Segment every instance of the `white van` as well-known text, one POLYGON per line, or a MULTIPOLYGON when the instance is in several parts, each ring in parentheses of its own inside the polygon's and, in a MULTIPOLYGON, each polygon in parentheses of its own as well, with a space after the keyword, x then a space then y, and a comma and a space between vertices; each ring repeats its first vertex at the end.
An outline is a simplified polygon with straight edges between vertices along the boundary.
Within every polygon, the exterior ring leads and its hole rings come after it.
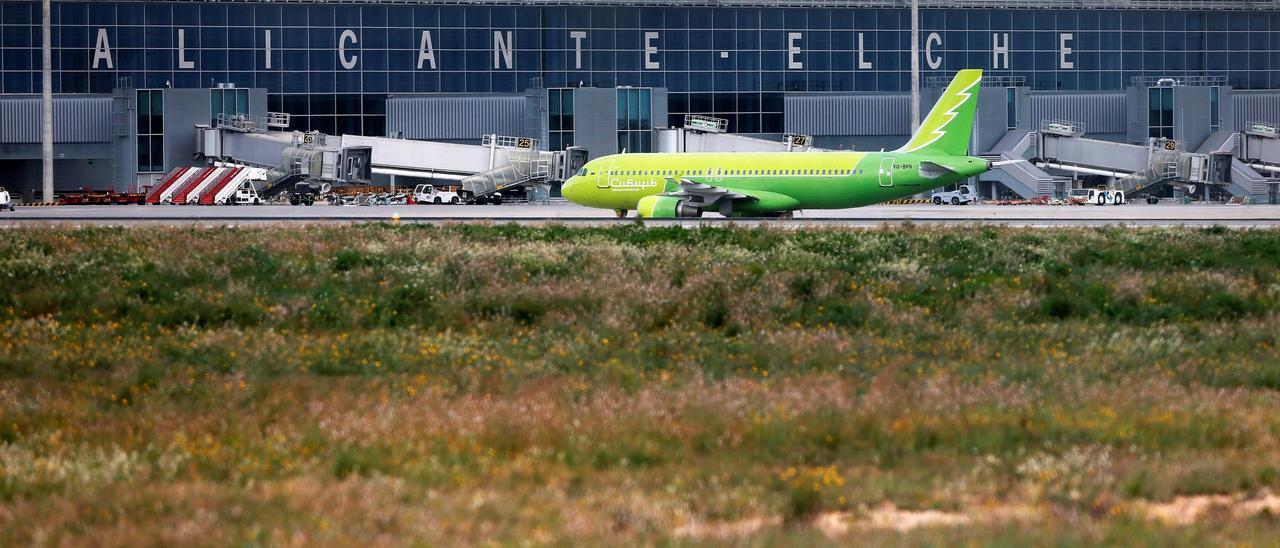
POLYGON ((10 194, 4 187, 0 187, 0 210, 7 209, 14 212, 14 205, 10 194))

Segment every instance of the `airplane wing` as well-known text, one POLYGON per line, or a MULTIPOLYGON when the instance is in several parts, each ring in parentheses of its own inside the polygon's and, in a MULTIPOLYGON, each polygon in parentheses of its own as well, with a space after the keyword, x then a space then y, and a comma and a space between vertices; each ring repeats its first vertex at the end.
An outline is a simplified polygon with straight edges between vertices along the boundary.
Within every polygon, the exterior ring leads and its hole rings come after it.
POLYGON ((722 214, 727 216, 732 210, 733 203, 739 201, 756 201, 757 197, 741 192, 687 179, 682 180, 667 178, 667 184, 668 192, 661 195, 681 198, 687 205, 705 210, 715 208, 722 214))

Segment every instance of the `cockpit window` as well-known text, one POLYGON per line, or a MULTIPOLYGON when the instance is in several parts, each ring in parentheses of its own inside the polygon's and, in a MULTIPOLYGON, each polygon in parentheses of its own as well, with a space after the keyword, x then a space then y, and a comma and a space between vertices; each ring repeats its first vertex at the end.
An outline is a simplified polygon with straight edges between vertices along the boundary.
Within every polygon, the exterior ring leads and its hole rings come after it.
POLYGON ((576 174, 578 176, 583 176, 587 175, 588 171, 585 167, 581 167, 576 174))

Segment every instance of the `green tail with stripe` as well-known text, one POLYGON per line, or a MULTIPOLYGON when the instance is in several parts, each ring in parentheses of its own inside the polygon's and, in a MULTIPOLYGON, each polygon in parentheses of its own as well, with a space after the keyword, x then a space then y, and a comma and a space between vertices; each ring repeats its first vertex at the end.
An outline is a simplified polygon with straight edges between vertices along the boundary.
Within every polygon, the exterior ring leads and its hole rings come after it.
POLYGON ((968 69, 959 71, 910 140, 898 152, 920 152, 964 156, 968 154, 982 74, 982 69, 968 69))

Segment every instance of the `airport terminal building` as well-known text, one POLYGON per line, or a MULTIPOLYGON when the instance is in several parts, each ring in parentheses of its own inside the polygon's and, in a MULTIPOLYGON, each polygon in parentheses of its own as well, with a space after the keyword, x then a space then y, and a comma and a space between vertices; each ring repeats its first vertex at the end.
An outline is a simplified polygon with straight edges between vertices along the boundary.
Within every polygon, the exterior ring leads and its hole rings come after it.
MULTIPOLYGON (((729 132, 780 141, 786 133, 809 136, 818 148, 864 150, 897 147, 911 131, 912 12, 907 1, 530 0, 206 1, 53 1, 51 51, 58 189, 86 186, 123 188, 193 160, 191 124, 218 124, 218 116, 288 113, 288 130, 454 142, 477 142, 486 134, 531 137, 545 150, 585 147, 592 155, 665 149, 658 129, 683 126, 689 114, 719 118, 729 132)), ((917 40, 924 110, 938 87, 960 68, 983 68, 985 73, 974 153, 1035 155, 1044 124, 1061 121, 1070 136, 1147 146, 1160 137, 1186 152, 1233 153, 1252 170, 1244 192, 1275 197, 1269 141, 1243 151, 1251 127, 1259 140, 1280 118, 1280 2, 1273 0, 920 0, 917 40)), ((36 0, 0 0, 0 162, 12 188, 29 188, 39 180, 39 94, 41 86, 41 4, 36 0)), ((1062 187, 1065 172, 1057 171, 1053 182, 988 180, 987 195, 1062 187)), ((1102 160, 1087 169, 1106 171, 1102 160)))

